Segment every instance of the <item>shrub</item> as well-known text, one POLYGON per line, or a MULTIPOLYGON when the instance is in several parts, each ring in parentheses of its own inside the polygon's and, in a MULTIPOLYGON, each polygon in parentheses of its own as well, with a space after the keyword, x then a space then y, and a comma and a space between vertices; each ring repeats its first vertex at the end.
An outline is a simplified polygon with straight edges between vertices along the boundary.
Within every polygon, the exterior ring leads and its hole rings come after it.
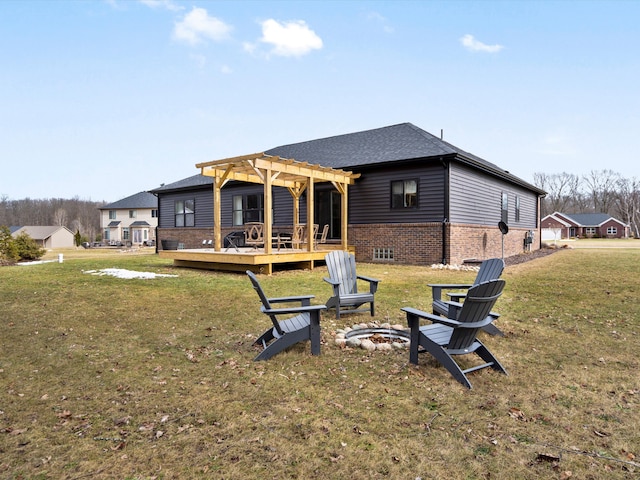
POLYGON ((6 226, 0 226, 0 265, 9 265, 15 263, 19 258, 17 247, 8 227, 6 226))
POLYGON ((18 235, 14 240, 14 243, 20 260, 39 260, 46 252, 46 250, 38 245, 36 241, 31 238, 27 233, 23 232, 18 235))

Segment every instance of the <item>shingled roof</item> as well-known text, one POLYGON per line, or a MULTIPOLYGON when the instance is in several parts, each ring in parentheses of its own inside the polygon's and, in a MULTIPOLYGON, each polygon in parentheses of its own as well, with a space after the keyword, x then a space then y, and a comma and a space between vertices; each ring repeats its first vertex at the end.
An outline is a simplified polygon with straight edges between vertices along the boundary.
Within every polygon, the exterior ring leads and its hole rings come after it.
POLYGON ((350 168, 369 165, 437 156, 442 156, 458 153, 453 148, 436 137, 408 123, 391 126, 286 145, 273 148, 265 153, 335 168, 350 168))
POLYGON ((162 192, 164 193, 187 188, 203 187, 207 187, 211 188, 213 184, 213 177, 206 176, 199 174, 168 184, 164 185, 150 191, 155 193, 158 192, 162 192))
POLYGON ((357 169, 364 167, 405 161, 420 160, 431 161, 446 157, 482 170, 542 194, 545 192, 492 163, 465 151, 409 123, 404 123, 380 128, 276 147, 265 152, 270 155, 278 156, 340 169, 357 169))
POLYGON ((14 237, 22 233, 27 233, 32 239, 36 240, 41 241, 45 240, 49 238, 60 230, 65 230, 72 234, 74 234, 67 227, 63 226, 22 226, 15 230, 12 234, 14 237))
POLYGON ((587 227, 599 226, 610 220, 614 220, 624 225, 624 223, 620 221, 605 213, 574 213, 570 214, 562 213, 560 214, 574 221, 578 225, 582 226, 587 227))
POLYGON ((101 210, 130 209, 157 209, 158 201, 156 196, 148 192, 140 192, 99 208, 101 210))
MULTIPOLYGON (((498 177, 544 195, 544 191, 492 163, 465 151, 409 123, 401 124, 280 146, 265 151, 266 154, 332 168, 358 171, 370 166, 379 166, 398 162, 415 161, 438 161, 444 157, 484 171, 498 177)), ((212 178, 201 175, 194 176, 151 190, 151 192, 167 192, 186 188, 207 187, 212 184, 212 178)))

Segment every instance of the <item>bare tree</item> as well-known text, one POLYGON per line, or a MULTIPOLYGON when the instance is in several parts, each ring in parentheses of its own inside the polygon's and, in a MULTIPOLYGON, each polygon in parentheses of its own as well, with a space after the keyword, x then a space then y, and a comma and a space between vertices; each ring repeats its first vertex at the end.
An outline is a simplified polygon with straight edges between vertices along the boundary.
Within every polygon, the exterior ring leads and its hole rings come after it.
POLYGON ((576 175, 564 172, 560 174, 556 174, 534 173, 534 183, 539 187, 548 193, 543 202, 541 214, 543 217, 556 211, 565 212, 572 209, 576 198, 580 196, 580 178, 576 175))
POLYGON ((636 238, 640 238, 640 181, 634 178, 630 179, 620 178, 617 183, 615 198, 614 202, 615 216, 622 221, 630 225, 634 233, 636 238))
POLYGON ((56 225, 65 226, 74 232, 79 230, 81 235, 93 241, 99 229, 100 215, 98 210, 104 203, 80 200, 77 196, 71 199, 54 198, 48 199, 32 199, 10 200, 5 196, 0 196, 0 225, 13 226, 36 225, 56 225))
POLYGON ((602 213, 613 214, 613 208, 615 200, 615 194, 618 183, 621 178, 620 174, 607 169, 600 171, 592 171, 583 177, 585 184, 589 191, 591 198, 590 198, 594 213, 602 213))
POLYGON ((63 226, 67 224, 67 214, 66 210, 62 208, 58 208, 54 213, 54 217, 53 222, 54 225, 63 226))

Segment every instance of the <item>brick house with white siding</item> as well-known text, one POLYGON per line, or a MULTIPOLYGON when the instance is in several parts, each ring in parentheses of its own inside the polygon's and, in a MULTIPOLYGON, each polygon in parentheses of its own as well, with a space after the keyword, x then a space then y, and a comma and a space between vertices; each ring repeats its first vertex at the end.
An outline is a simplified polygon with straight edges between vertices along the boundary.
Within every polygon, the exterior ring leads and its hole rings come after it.
POLYGON ((139 246, 155 244, 156 234, 156 229, 158 225, 158 200, 156 196, 148 192, 140 192, 99 208, 101 230, 103 234, 103 243, 111 245, 128 245, 139 246))

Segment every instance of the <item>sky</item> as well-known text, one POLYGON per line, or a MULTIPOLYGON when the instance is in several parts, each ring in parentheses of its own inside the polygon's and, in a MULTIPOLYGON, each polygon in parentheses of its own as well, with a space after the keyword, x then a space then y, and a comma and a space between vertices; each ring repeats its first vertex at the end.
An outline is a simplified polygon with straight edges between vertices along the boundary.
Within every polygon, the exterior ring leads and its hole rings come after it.
POLYGON ((331 0, 315 1, 43 0, 0 0, 0 199, 72 198, 111 202, 197 174, 196 163, 265 151, 272 147, 409 122, 492 163, 533 184, 535 173, 586 175, 593 171, 612 170, 627 178, 640 178, 640 27, 640 0, 585 1, 367 1, 331 0))

